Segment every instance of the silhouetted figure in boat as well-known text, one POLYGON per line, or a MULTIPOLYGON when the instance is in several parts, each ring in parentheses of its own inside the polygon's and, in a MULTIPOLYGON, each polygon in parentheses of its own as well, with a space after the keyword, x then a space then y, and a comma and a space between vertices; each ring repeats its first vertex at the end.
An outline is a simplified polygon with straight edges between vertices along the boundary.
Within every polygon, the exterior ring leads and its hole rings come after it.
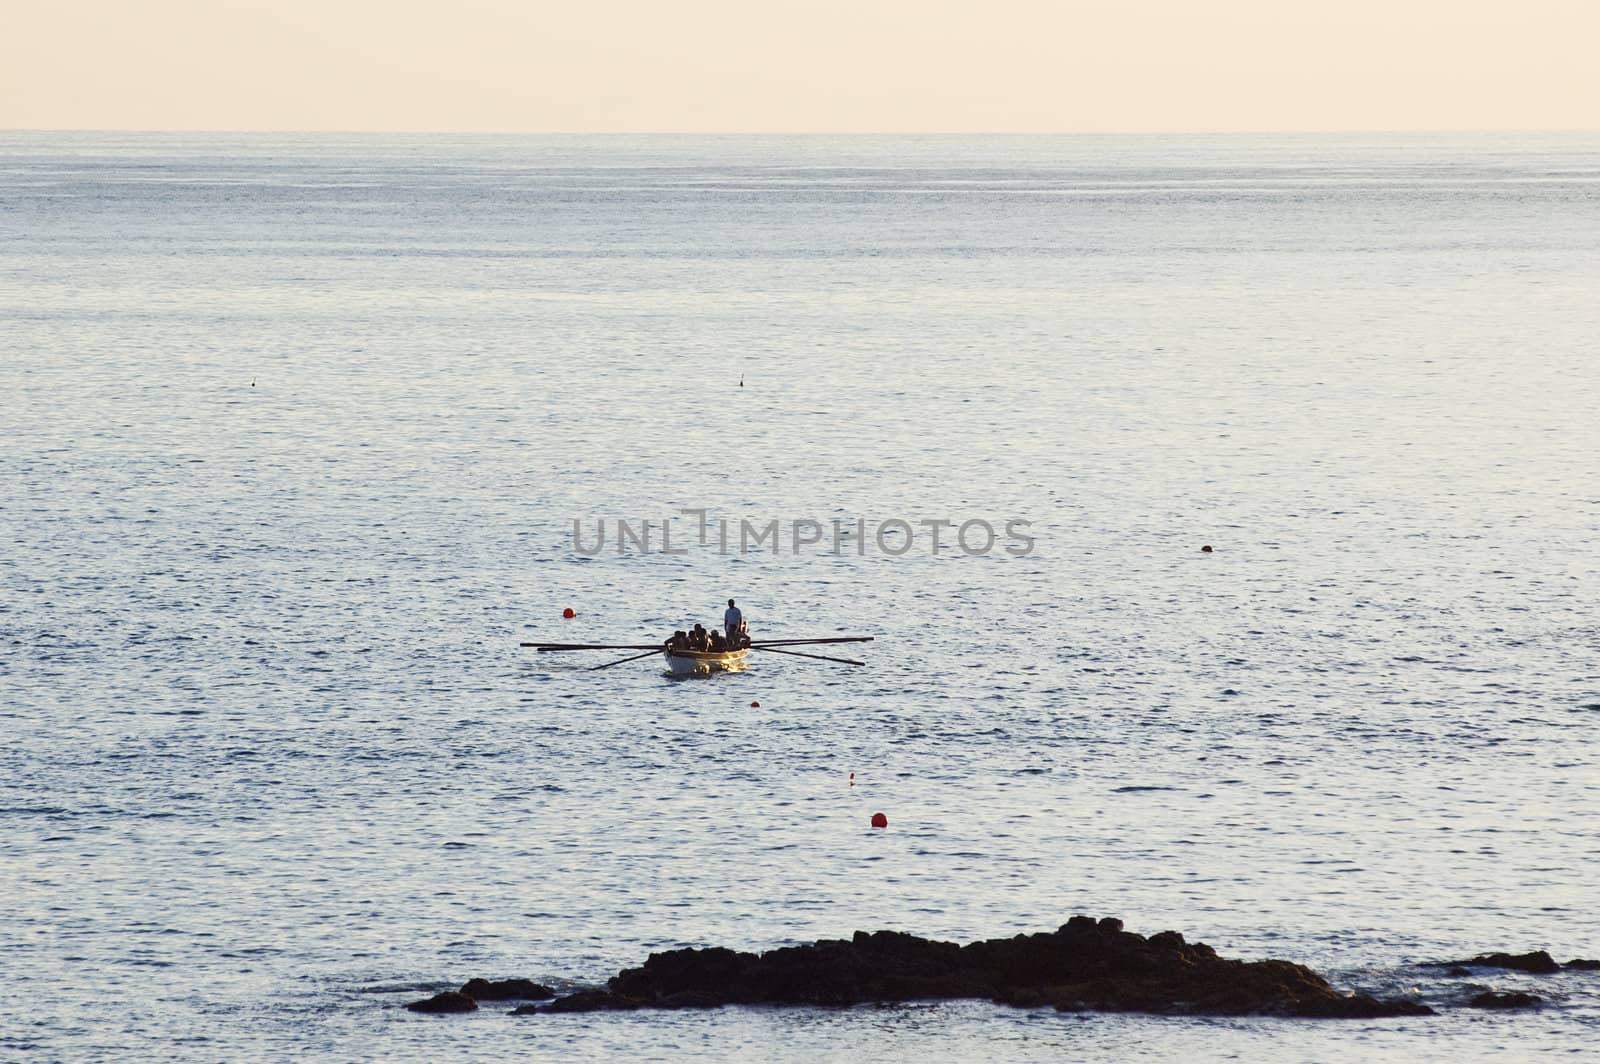
POLYGON ((720 632, 716 630, 711 630, 708 637, 709 641, 709 649, 713 652, 721 653, 729 649, 727 644, 724 638, 720 632))
POLYGON ((746 642, 747 627, 740 611, 736 605, 734 600, 730 598, 724 617, 724 628, 729 641, 730 649, 738 648, 746 642))

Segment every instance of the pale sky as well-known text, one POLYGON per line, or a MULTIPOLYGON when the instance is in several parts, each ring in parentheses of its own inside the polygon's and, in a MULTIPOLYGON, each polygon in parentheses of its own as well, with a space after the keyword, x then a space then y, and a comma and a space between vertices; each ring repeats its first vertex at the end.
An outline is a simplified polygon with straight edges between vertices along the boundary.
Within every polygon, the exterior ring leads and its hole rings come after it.
POLYGON ((0 128, 577 132, 1020 132, 1559 129, 1600 129, 1600 0, 653 0, 7 0, 0 24, 0 128))

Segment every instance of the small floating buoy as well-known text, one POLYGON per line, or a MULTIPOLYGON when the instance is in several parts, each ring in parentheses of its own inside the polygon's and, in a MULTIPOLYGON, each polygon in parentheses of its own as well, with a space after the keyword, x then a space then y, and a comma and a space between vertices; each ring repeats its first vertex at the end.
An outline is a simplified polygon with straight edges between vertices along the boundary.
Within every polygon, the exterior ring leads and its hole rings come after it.
POLYGON ((564 619, 574 619, 576 615, 575 611, 569 607, 564 609, 562 615, 564 619))
POLYGON ((760 701, 752 701, 750 704, 750 708, 760 708, 760 701))
POLYGON ((1201 547, 1201 553, 1213 553, 1213 547, 1208 544, 1201 547))
POLYGON ((849 786, 853 787, 855 780, 855 775, 852 771, 849 775, 849 786))
POLYGON ((871 826, 874 828, 886 828, 888 825, 888 819, 885 813, 877 812, 871 816, 871 826))

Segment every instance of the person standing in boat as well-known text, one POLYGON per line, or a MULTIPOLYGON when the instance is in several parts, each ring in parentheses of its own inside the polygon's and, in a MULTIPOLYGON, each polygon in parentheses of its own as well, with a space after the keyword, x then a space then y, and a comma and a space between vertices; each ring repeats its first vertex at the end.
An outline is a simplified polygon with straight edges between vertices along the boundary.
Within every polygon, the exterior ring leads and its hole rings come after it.
POLYGON ((734 600, 730 598, 724 616, 724 629, 730 646, 735 648, 741 645, 745 629, 741 611, 737 607, 734 600))

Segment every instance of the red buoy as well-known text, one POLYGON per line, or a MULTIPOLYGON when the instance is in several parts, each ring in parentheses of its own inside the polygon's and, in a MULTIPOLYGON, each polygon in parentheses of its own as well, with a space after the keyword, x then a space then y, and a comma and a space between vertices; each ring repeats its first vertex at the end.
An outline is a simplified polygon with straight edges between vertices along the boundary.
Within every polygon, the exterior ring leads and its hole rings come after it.
POLYGON ((564 619, 574 619, 576 616, 576 612, 571 608, 569 607, 564 609, 562 615, 564 619))
POLYGON ((886 828, 888 825, 888 818, 883 812, 875 812, 871 818, 871 826, 874 828, 886 828))
POLYGON ((750 708, 760 708, 760 705, 759 701, 752 701, 750 704, 750 708))

